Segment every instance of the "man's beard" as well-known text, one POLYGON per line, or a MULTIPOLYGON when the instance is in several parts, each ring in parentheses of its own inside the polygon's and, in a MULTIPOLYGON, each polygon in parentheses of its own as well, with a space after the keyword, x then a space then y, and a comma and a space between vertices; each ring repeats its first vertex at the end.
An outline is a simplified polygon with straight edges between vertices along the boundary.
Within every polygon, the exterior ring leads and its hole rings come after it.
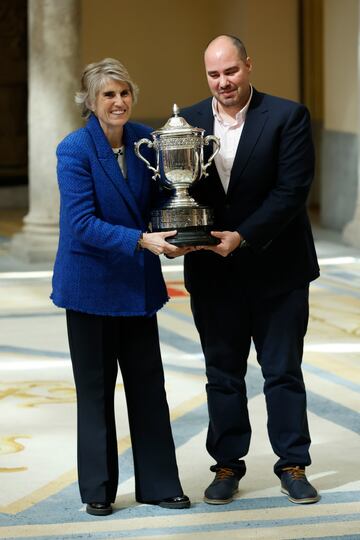
POLYGON ((227 99, 221 94, 216 95, 217 99, 221 104, 224 108, 237 106, 239 103, 239 95, 237 94, 233 97, 227 99))
MULTIPOLYGON (((233 107, 238 105, 240 100, 240 88, 235 86, 235 87, 230 86, 227 90, 227 91, 233 93, 232 97, 226 98, 223 93, 219 92, 217 93, 216 97, 219 102, 226 108, 227 107, 233 107)), ((226 89, 223 89, 223 92, 226 92, 226 89)))

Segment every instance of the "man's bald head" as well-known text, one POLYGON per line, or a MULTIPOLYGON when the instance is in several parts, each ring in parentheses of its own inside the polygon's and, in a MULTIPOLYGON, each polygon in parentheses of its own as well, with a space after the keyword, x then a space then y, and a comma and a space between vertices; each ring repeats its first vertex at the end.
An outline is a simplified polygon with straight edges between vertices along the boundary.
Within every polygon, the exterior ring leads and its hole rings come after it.
POLYGON ((227 43, 233 45, 236 49, 240 58, 243 60, 247 60, 247 52, 244 44, 238 37, 228 34, 224 34, 216 37, 209 42, 205 50, 205 56, 208 49, 213 49, 214 47, 221 46, 227 43))
POLYGON ((204 59, 207 78, 210 90, 218 102, 218 107, 231 116, 235 116, 246 104, 250 96, 250 75, 252 68, 251 60, 247 55, 246 50, 243 44, 239 39, 229 35, 220 35, 211 41, 205 50, 204 59))

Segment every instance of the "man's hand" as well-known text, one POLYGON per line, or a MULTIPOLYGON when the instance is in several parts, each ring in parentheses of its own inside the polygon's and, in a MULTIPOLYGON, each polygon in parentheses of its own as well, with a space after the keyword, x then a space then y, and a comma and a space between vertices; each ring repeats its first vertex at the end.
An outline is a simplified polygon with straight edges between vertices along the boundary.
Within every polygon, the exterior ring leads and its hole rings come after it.
POLYGON ((198 246, 197 249, 201 249, 208 250, 212 251, 224 257, 228 256, 231 253, 239 246, 242 239, 241 235, 236 231, 212 231, 211 234, 213 237, 220 239, 220 243, 216 245, 204 246, 198 246))

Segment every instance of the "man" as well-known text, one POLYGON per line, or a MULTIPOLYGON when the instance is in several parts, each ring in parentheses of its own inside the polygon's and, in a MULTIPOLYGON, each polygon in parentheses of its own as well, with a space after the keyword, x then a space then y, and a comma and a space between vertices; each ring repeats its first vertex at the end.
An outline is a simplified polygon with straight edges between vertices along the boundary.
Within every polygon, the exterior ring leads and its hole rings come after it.
POLYGON ((281 483, 281 489, 293 503, 312 503, 320 500, 317 491, 307 480, 304 468, 311 463, 309 452, 310 440, 306 409, 306 396, 301 367, 304 336, 307 328, 309 283, 320 275, 310 224, 306 209, 306 202, 314 172, 314 157, 309 114, 304 105, 258 92, 250 83, 252 64, 241 41, 233 36, 221 35, 210 42, 205 52, 205 65, 208 84, 213 96, 180 112, 192 126, 205 128, 205 135, 215 133, 221 140, 221 149, 210 171, 209 177, 194 184, 192 194, 199 202, 215 208, 214 236, 220 240, 218 245, 199 248, 185 255, 185 284, 191 296, 191 305, 206 361, 209 422, 207 450, 217 463, 210 469, 217 474, 205 492, 205 502, 212 504, 230 503, 246 470, 244 458, 249 449, 251 430, 247 407, 245 377, 250 346, 253 341, 263 376, 268 419, 268 434, 273 450, 278 457, 274 470, 281 483))

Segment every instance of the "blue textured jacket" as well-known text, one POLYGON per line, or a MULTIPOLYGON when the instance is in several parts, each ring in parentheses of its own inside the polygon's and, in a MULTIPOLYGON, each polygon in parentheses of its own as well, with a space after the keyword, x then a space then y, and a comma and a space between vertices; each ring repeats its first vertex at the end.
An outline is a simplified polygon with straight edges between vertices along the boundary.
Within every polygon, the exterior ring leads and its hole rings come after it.
MULTIPOLYGON (((150 127, 128 121, 124 128, 125 153, 128 177, 125 181, 109 143, 96 117, 92 114, 85 127, 70 134, 57 147, 58 167, 58 178, 60 193, 60 228, 59 245, 54 267, 52 299, 56 306, 93 314, 119 316, 149 316, 161 308, 168 298, 161 270, 159 258, 147 250, 137 251, 136 245, 142 231, 146 231, 149 221, 152 189, 150 173, 143 162, 134 155, 134 142, 150 134, 150 127)), ((147 159, 153 160, 149 149, 147 159)))

